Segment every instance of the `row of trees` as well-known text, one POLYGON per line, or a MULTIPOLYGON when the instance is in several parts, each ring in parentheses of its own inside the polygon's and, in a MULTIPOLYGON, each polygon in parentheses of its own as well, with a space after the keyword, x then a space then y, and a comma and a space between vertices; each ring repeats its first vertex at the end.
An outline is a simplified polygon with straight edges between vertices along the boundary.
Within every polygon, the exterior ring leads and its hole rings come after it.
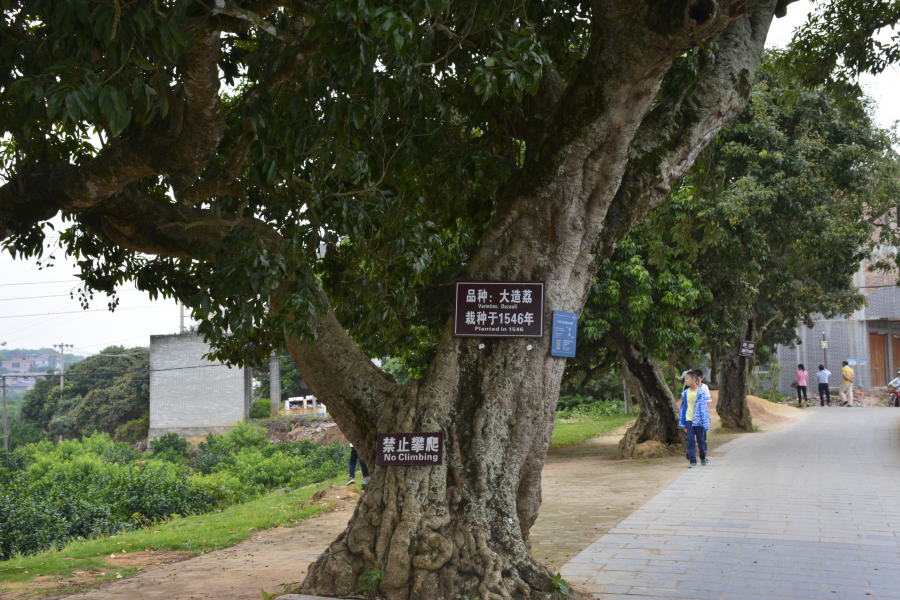
POLYGON ((752 422, 746 399, 749 361, 736 355, 742 339, 765 345, 796 343, 796 324, 811 324, 815 315, 831 316, 848 314, 864 305, 864 297, 851 281, 862 260, 871 257, 884 224, 893 228, 895 207, 900 197, 900 167, 893 134, 874 126, 870 101, 859 93, 838 98, 823 88, 801 89, 799 80, 787 78, 770 57, 758 72, 748 106, 735 123, 724 129, 660 206, 622 242, 597 275, 582 321, 578 358, 567 365, 567 378, 581 381, 609 369, 620 369, 641 405, 641 416, 622 441, 621 454, 630 457, 636 444, 650 439, 672 444, 683 441, 677 422, 672 384, 674 364, 709 363, 720 389, 717 410, 725 427, 751 430, 752 422))
MULTIPOLYGON (((254 0, 96 0, 4 2, 0 58, 0 140, 4 185, 0 187, 0 240, 18 259, 40 258, 48 220, 61 213, 60 247, 78 260, 85 289, 110 293, 125 283, 188 305, 219 359, 261 365, 273 351, 286 351, 366 462, 374 461, 377 432, 443 431, 445 463, 432 467, 378 469, 347 529, 309 570, 303 591, 317 596, 353 593, 365 572, 384 570, 377 592, 388 598, 548 599, 555 592, 553 574, 530 556, 529 532, 539 512, 541 475, 566 362, 550 358, 549 340, 452 338, 449 316, 453 278, 544 281, 546 308, 582 313, 590 296, 600 296, 597 328, 615 325, 633 363, 666 355, 670 341, 637 335, 657 317, 639 317, 635 327, 604 316, 603 303, 619 303, 603 272, 621 242, 676 187, 675 200, 653 220, 674 222, 662 244, 639 230, 623 251, 633 263, 689 283, 672 292, 695 317, 672 335, 725 352, 738 337, 777 327, 764 285, 781 253, 816 252, 842 260, 852 249, 803 235, 785 247, 756 223, 788 216, 829 219, 759 180, 781 170, 802 183, 802 144, 773 125, 756 131, 753 122, 711 151, 735 164, 734 170, 703 169, 703 150, 747 105, 772 18, 785 15, 791 0, 656 0, 418 2, 254 0), (417 378, 402 384, 370 363, 372 356, 410 356, 417 378), (703 265, 698 276, 670 261, 651 260, 659 252, 703 265), (753 305, 737 307, 728 299, 745 293, 753 305), (687 175, 699 155, 702 169, 687 175)), ((844 65, 869 71, 895 59, 893 46, 868 43, 877 31, 900 20, 896 1, 825 0, 822 20, 811 22, 795 63, 812 60, 805 82, 829 81, 844 65)), ((817 288, 777 288, 777 294, 805 294, 812 308, 817 288)), ((726 380, 746 368, 723 355, 726 380)), ((729 416, 740 426, 744 408, 733 405, 729 416)), ((666 295, 660 284, 650 284, 646 294, 666 295)), ((854 302, 839 280, 836 294, 854 302)), ((798 228, 784 220, 785 234, 798 228)))
POLYGON ((59 376, 50 376, 38 379, 33 390, 25 392, 17 421, 12 430, 11 443, 18 444, 38 441, 49 437, 63 436, 66 440, 98 432, 113 434, 128 423, 140 418, 149 411, 149 350, 138 347, 111 346, 66 368, 65 385, 60 394, 59 376))

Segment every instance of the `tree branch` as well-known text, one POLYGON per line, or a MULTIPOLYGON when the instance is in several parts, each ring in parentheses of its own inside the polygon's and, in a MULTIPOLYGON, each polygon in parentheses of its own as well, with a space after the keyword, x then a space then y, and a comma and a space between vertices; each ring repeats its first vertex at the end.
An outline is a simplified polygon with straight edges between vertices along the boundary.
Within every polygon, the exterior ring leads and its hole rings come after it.
POLYGON ((609 258, 621 240, 668 194, 673 180, 684 175, 699 154, 721 129, 733 121, 742 112, 749 98, 753 77, 765 47, 765 41, 775 10, 776 0, 767 0, 758 4, 746 17, 735 23, 716 38, 720 48, 714 64, 706 65, 701 71, 699 84, 695 93, 689 96, 685 93, 662 102, 644 118, 631 144, 629 164, 618 190, 607 211, 602 230, 594 250, 594 264, 600 265, 609 258))

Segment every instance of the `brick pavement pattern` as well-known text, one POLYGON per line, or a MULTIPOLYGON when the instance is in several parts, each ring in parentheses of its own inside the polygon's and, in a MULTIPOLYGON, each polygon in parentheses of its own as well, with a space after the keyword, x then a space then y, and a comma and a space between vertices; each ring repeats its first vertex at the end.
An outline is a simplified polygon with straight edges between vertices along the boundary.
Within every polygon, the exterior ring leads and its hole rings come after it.
POLYGON ((600 599, 615 599, 639 597, 726 600, 774 598, 809 599, 900 599, 900 408, 813 408, 814 413, 788 430, 759 434, 748 434, 717 449, 726 452, 725 457, 711 459, 708 466, 691 469, 561 568, 563 578, 600 599))

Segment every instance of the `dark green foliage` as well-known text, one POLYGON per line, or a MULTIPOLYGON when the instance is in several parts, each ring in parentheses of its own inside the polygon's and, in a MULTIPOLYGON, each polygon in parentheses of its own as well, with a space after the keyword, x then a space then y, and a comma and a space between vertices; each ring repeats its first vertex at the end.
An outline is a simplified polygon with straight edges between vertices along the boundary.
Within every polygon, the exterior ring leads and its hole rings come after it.
POLYGON ((185 514, 203 512, 213 506, 214 500, 208 492, 191 484, 176 467, 157 462, 141 466, 127 460, 131 457, 126 449, 112 445, 108 437, 100 437, 85 444, 76 441, 64 442, 56 449, 50 444, 29 447, 25 452, 35 457, 26 470, 11 471, 0 467, 0 559, 18 553, 29 554, 52 548, 60 548, 71 538, 114 533, 126 529, 133 529, 174 513, 185 514))
POLYGON ((127 422, 117 428, 113 437, 114 441, 132 444, 136 442, 147 438, 149 430, 149 411, 145 411, 139 418, 127 422))
POLYGON ((127 348, 120 346, 112 346, 67 368, 64 391, 60 399, 59 378, 54 376, 38 379, 34 389, 25 393, 20 412, 22 420, 54 436, 62 435, 67 438, 88 435, 96 431, 113 434, 124 423, 138 418, 149 409, 149 352, 143 348, 127 348))
POLYGON ((122 444, 114 444, 105 433, 62 443, 57 447, 46 441, 16 452, 0 452, 0 561, 15 553, 32 553, 63 546, 74 537, 103 535, 140 527, 175 514, 193 514, 251 499, 270 490, 288 487, 297 488, 343 474, 349 459, 349 446, 337 443, 320 448, 311 442, 270 444, 261 429, 243 422, 225 436, 209 435, 193 455, 188 466, 188 443, 173 433, 158 439, 152 455, 148 458, 122 444))
POLYGON ((209 434, 205 442, 201 442, 198 446, 196 454, 192 458, 192 465, 196 470, 205 475, 210 474, 217 465, 229 457, 233 453, 233 449, 223 442, 224 437, 209 434))
POLYGON ((9 447, 14 448, 28 444, 39 442, 47 438, 46 434, 35 425, 22 419, 18 419, 9 422, 9 447))
POLYGON ((11 472, 15 472, 24 470, 30 462, 29 456, 22 451, 12 450, 8 451, 0 449, 0 469, 4 469, 11 472))
POLYGON ((126 444, 116 444, 102 453, 101 456, 106 462, 117 464, 129 464, 141 458, 141 451, 130 449, 126 444))
POLYGON ((404 359, 396 358, 391 358, 381 367, 385 372, 390 373, 398 384, 406 384, 413 380, 414 378, 409 367, 404 359))
POLYGON ((255 419, 260 419, 269 418, 271 410, 270 400, 267 398, 262 398, 254 401, 250 408, 249 417, 255 419))
MULTIPOLYGON (((255 234, 240 226, 210 252, 217 259, 204 263, 147 254, 115 246, 88 215, 74 215, 60 239, 65 252, 77 256, 88 289, 108 292, 128 280, 155 295, 180 297, 202 321, 198 331, 215 342, 219 357, 261 366, 286 336, 310 339, 309 319, 323 308, 310 287, 320 277, 340 318, 373 356, 410 354, 425 358, 451 307, 441 285, 458 276, 493 212, 496 192, 522 160, 521 129, 545 117, 524 105, 552 63, 565 82, 576 73, 591 40, 589 5, 556 1, 504 6, 494 3, 407 3, 339 2, 289 4, 265 17, 266 25, 221 38, 218 64, 224 83, 223 138, 211 155, 201 180, 212 181, 227 171, 236 148, 246 145, 246 157, 236 163, 236 196, 225 192, 201 203, 217 215, 241 212, 269 224, 285 241, 278 253, 262 248, 255 234), (289 320, 266 309, 273 294, 296 314, 289 320), (284 85, 268 85, 284 71, 291 74, 284 85), (321 243, 328 249, 325 260, 317 260, 321 243), (277 285, 288 274, 293 286, 277 285)), ((219 14, 215 3, 135 1, 55 2, 44 0, 4 9, 10 30, 0 40, 0 86, 4 89, 10 149, 1 166, 9 170, 46 161, 81 164, 99 152, 87 143, 84 132, 98 130, 104 148, 167 136, 175 124, 186 76, 178 62, 206 31, 236 20, 219 14)), ((41 225, 18 232, 9 247, 19 257, 41 254, 41 225)), ((161 199, 171 183, 156 173, 135 183, 140 190, 161 199)), ((266 10, 249 2, 226 2, 228 8, 266 10)))
POLYGON ((49 425, 51 435, 63 435, 67 438, 91 434, 96 431, 112 434, 121 425, 140 416, 149 409, 149 351, 144 348, 127 348, 120 346, 111 346, 67 369, 64 394, 49 425))
POLYGON ((167 453, 186 458, 189 446, 188 440, 180 437, 177 433, 171 432, 150 441, 150 449, 153 451, 154 455, 159 454, 167 453))
POLYGON ((46 377, 37 380, 33 389, 25 392, 20 412, 20 416, 23 421, 31 424, 41 430, 46 430, 55 412, 59 397, 59 391, 58 387, 59 379, 55 377, 46 377))

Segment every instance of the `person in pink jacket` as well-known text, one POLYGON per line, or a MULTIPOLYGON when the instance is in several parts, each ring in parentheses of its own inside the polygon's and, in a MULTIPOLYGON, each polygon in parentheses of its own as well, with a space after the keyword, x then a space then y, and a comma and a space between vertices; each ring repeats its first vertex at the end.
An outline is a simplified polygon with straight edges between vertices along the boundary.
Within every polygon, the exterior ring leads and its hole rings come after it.
POLYGON ((805 398, 807 407, 809 406, 807 394, 807 387, 808 373, 805 369, 803 364, 799 364, 795 380, 797 384, 798 406, 802 406, 803 401, 805 398))

